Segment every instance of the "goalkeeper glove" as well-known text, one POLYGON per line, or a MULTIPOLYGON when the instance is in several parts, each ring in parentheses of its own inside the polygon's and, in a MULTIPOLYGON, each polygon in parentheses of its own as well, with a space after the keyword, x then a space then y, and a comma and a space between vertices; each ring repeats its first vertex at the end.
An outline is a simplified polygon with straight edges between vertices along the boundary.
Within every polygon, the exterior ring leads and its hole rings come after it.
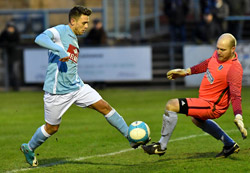
POLYGON ((173 80, 177 78, 178 77, 184 77, 190 74, 191 70, 190 72, 190 69, 174 69, 167 72, 167 78, 171 80, 173 80))
POLYGON ((244 126, 242 115, 238 114, 235 116, 234 122, 240 131, 243 139, 246 139, 247 137, 247 131, 245 127, 244 126))

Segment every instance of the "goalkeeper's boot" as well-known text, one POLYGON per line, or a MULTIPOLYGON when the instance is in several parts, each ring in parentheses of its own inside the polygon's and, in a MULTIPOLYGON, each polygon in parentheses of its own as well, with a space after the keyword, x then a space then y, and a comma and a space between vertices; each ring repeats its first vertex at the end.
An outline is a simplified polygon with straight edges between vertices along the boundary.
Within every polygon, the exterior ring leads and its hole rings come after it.
POLYGON ((225 158, 229 156, 234 153, 238 153, 240 150, 240 148, 238 144, 236 143, 232 144, 234 145, 228 147, 224 146, 222 151, 218 154, 216 156, 217 158, 222 157, 220 158, 224 157, 225 158))
POLYGON ((142 147, 144 151, 145 152, 149 154, 150 155, 155 154, 161 156, 165 154, 166 150, 167 149, 163 150, 162 151, 161 146, 159 142, 155 143, 153 143, 149 145, 143 145, 142 147))
POLYGON ((141 145, 145 145, 151 140, 150 136, 147 141, 143 142, 136 142, 138 143, 131 142, 129 141, 131 147, 135 149, 139 147, 141 145))
POLYGON ((20 150, 24 153, 27 163, 28 163, 32 166, 34 167, 38 166, 38 162, 35 156, 35 153, 29 148, 28 144, 22 144, 20 148, 20 150))

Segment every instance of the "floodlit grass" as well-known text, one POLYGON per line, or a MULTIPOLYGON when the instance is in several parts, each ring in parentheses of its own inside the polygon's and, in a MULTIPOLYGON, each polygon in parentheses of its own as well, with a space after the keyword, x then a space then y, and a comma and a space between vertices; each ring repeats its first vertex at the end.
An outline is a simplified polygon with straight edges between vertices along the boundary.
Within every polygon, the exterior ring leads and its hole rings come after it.
MULTIPOLYGON (((40 147, 36 151, 40 167, 31 170, 19 148, 22 143, 28 142, 38 127, 44 123, 43 110, 43 92, 13 92, 5 93, 1 92, 0 97, 1 102, 0 109, 0 143, 1 147, 0 156, 0 172, 66 172, 142 172, 233 172, 250 172, 250 143, 249 138, 243 141, 239 132, 233 122, 234 117, 231 106, 224 116, 215 121, 240 145, 241 150, 238 154, 234 154, 226 159, 215 159, 214 156, 223 149, 222 143, 207 135, 191 123, 190 117, 180 114, 176 128, 168 145, 167 153, 163 157, 155 156, 150 156, 144 153, 142 149, 130 150, 129 144, 125 138, 106 122, 102 115, 90 109, 82 109, 74 105, 64 114, 62 123, 58 132, 49 139, 40 147), (110 153, 115 153, 112 155, 107 155, 110 153)), ((160 132, 165 104, 168 99, 182 97, 198 97, 198 89, 176 90, 177 91, 165 90, 155 90, 107 89, 99 92, 124 118, 128 124, 136 120, 140 120, 144 121, 150 126, 152 141, 157 141, 160 137, 160 132)), ((250 121, 249 115, 250 109, 250 88, 242 88, 242 103, 245 126, 249 129, 250 121)))

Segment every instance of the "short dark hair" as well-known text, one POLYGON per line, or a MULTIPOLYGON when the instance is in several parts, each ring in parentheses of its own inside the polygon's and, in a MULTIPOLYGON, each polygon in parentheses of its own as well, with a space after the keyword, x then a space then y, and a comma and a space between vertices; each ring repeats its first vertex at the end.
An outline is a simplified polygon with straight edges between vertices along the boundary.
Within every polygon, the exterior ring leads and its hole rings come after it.
POLYGON ((70 22, 72 18, 78 19, 81 15, 85 15, 90 16, 92 14, 92 10, 83 6, 79 5, 78 5, 74 7, 70 10, 69 15, 69 22, 70 22))

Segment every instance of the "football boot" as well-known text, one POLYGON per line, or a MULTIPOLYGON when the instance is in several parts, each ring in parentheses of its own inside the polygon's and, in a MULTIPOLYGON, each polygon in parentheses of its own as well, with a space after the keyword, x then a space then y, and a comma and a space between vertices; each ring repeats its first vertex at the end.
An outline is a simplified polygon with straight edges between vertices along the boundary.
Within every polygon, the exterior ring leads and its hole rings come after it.
POLYGON ((32 166, 34 167, 38 166, 38 162, 35 156, 35 154, 28 146, 28 144, 22 144, 20 148, 21 151, 23 152, 27 162, 28 163, 32 166))
POLYGON ((159 142, 155 143, 153 143, 149 145, 143 145, 142 147, 145 153, 149 153, 147 154, 151 155, 153 154, 161 156, 165 154, 166 150, 167 149, 163 150, 162 151, 161 146, 159 142))
POLYGON ((224 157, 225 158, 234 153, 238 153, 240 150, 240 148, 238 144, 237 143, 233 144, 234 145, 227 147, 228 146, 224 146, 222 151, 218 154, 216 156, 217 158, 224 157))

